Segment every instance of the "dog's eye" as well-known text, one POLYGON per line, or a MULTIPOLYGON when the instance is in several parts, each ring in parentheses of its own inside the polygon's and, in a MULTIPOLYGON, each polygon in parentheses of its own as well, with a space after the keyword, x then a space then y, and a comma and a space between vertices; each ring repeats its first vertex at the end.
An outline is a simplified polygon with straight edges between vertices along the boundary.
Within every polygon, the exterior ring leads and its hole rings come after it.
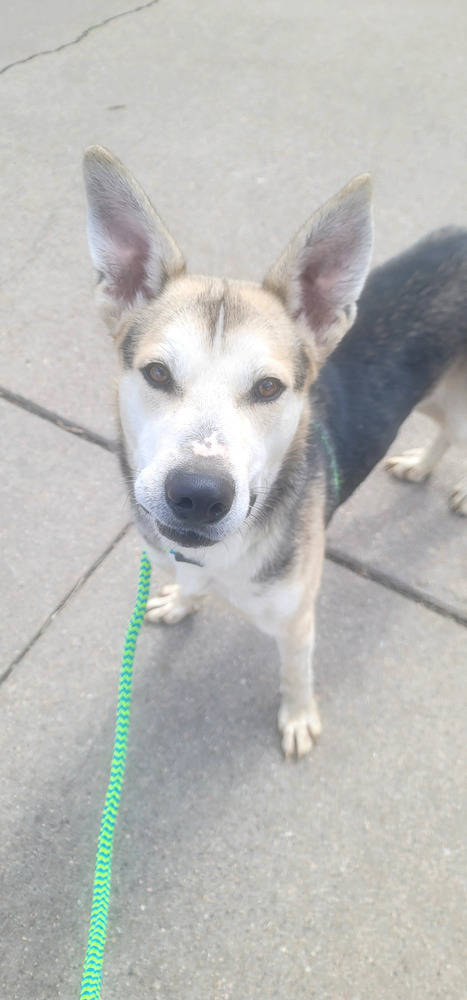
POLYGON ((144 367, 142 370, 144 376, 150 385, 163 388, 169 388, 172 380, 169 371, 165 365, 159 362, 152 362, 144 367))
POLYGON ((254 387, 254 395, 257 400, 262 401, 269 401, 278 398, 281 394, 285 387, 279 379, 272 377, 267 377, 257 382, 254 387))

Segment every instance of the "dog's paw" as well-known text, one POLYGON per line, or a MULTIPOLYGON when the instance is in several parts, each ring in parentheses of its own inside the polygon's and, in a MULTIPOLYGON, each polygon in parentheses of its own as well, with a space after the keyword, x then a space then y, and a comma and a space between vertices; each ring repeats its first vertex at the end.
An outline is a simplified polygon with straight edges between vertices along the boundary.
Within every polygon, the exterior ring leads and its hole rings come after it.
POLYGON ((459 483, 451 495, 450 500, 450 506, 453 511, 459 515, 467 517, 467 482, 459 483))
POLYGON ((282 739, 282 748, 286 759, 296 756, 298 760, 311 751, 321 732, 321 721, 315 700, 312 698, 306 706, 301 708, 291 707, 286 702, 282 703, 279 711, 278 724, 282 739))
POLYGON ((421 448, 405 451, 402 455, 396 456, 390 456, 385 459, 383 465, 394 477, 413 482, 422 482, 429 474, 423 459, 427 449, 421 448))
POLYGON ((145 620, 152 622, 163 622, 167 624, 175 624, 191 613, 196 610, 199 605, 198 601, 194 598, 185 596, 178 584, 168 584, 161 588, 156 597, 149 599, 146 606, 145 620))

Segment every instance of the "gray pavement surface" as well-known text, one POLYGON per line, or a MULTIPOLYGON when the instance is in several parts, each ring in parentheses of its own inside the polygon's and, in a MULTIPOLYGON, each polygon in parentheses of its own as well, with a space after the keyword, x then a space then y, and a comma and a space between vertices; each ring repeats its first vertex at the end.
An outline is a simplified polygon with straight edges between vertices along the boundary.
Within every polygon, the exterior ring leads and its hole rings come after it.
MULTIPOLYGON (((461 0, 352 4, 341 0, 159 1, 135 6, 115 0, 87 0, 78 6, 22 0, 0 11, 1 192, 0 347, 1 504, 0 763, 0 1000, 71 1000, 78 997, 87 935, 97 834, 108 779, 122 642, 136 592, 141 543, 128 523, 128 507, 111 446, 115 436, 113 347, 95 314, 84 224, 81 156, 94 141, 110 147, 137 175, 196 270, 258 279, 309 213, 354 175, 369 168, 375 180, 376 260, 382 260, 440 224, 467 224, 465 5, 461 0)), ((282 762, 276 730, 278 667, 275 647, 228 610, 211 604, 173 629, 145 626, 137 648, 128 766, 118 824, 102 1000, 245 1000, 292 997, 296 1000, 466 1000, 465 724, 467 641, 467 523, 448 511, 448 494, 465 469, 465 454, 450 454, 424 487, 395 482, 378 468, 336 517, 329 532, 329 552, 319 605, 316 675, 325 732, 312 758, 294 766, 282 762)), ((428 421, 412 416, 401 433, 402 446, 417 444, 433 434, 428 421)))

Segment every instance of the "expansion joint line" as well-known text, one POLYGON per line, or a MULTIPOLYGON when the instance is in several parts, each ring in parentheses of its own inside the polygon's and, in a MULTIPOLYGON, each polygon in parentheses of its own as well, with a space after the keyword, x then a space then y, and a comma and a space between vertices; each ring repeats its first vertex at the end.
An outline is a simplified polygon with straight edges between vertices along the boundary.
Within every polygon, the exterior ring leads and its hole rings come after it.
POLYGON ((0 398, 14 405, 23 410, 49 422, 61 429, 91 443, 95 444, 110 452, 114 452, 118 449, 116 443, 83 426, 70 421, 56 413, 0 385, 0 398))
POLYGON ((387 573, 373 568, 361 560, 336 549, 331 546, 327 546, 325 555, 327 560, 348 570, 363 578, 379 585, 386 589, 398 594, 406 599, 422 606, 440 616, 448 619, 462 626, 467 627, 467 614, 460 612, 441 601, 387 573))
POLYGON ((119 543, 123 539, 130 529, 130 525, 128 522, 120 531, 103 551, 83 576, 82 575, 71 589, 48 616, 27 644, 0 675, 0 686, 10 676, 16 666, 20 663, 42 635, 54 619, 65 607, 91 577, 119 543))

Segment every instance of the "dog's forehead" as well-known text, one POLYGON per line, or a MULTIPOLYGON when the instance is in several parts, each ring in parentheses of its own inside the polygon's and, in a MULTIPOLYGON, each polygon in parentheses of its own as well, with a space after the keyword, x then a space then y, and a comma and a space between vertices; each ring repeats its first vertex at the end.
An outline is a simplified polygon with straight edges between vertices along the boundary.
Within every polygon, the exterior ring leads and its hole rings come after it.
POLYGON ((217 347, 228 351, 238 337, 248 335, 251 344, 257 338, 263 350, 281 356, 290 349, 291 323, 279 299, 257 284, 224 279, 189 276, 170 282, 159 299, 141 313, 122 338, 120 348, 124 366, 129 367, 138 363, 152 352, 156 346, 167 341, 188 345, 194 342, 208 350, 217 347))

